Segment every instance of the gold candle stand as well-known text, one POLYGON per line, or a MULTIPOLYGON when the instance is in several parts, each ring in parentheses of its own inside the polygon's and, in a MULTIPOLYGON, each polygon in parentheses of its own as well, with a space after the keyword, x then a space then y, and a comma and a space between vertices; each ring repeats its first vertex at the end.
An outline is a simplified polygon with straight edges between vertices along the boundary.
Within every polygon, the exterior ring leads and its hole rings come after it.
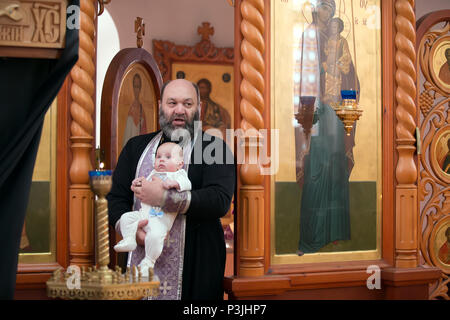
POLYGON ((363 112, 363 110, 358 108, 358 105, 356 97, 356 91, 352 90, 343 90, 341 93, 343 99, 341 103, 331 103, 332 106, 336 114, 340 119, 343 122, 346 133, 349 137, 353 128, 354 123, 359 119, 363 112))
POLYGON ((137 300, 145 297, 158 295, 160 283, 158 278, 153 275, 153 271, 151 268, 148 275, 142 275, 140 271, 139 267, 134 266, 123 274, 120 267, 116 266, 115 270, 108 269, 108 265, 110 261, 109 252, 109 234, 107 201, 105 197, 110 190, 112 185, 112 176, 110 170, 97 170, 89 172, 91 189, 97 196, 95 203, 96 237, 96 261, 98 265, 87 269, 70 266, 66 272, 63 268, 56 270, 47 282, 47 295, 52 298, 73 299, 106 300, 137 300), (74 271, 69 273, 69 268, 74 271))

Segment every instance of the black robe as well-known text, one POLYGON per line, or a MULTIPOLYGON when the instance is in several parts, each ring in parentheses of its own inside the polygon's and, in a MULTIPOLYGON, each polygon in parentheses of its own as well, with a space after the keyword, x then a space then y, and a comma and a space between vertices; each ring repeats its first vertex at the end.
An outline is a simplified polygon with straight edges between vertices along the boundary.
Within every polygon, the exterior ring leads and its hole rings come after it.
MULTIPOLYGON (((188 171, 188 176, 192 184, 191 199, 190 205, 186 215, 186 227, 182 290, 182 300, 223 300, 223 283, 226 253, 224 235, 220 220, 228 211, 235 188, 236 180, 236 167, 230 150, 222 140, 203 133, 197 139, 191 155, 191 161, 188 171), (222 164, 218 163, 207 164, 198 157, 200 148, 197 144, 202 143, 201 147, 202 153, 209 144, 210 146, 206 153, 210 155, 213 141, 215 145, 220 145, 223 151, 221 156, 222 164)), ((130 188, 132 181, 135 177, 137 165, 141 155, 148 144, 158 132, 156 132, 131 138, 122 151, 113 174, 113 187, 107 196, 108 202, 110 225, 114 227, 122 214, 132 210, 133 202, 133 193, 130 188)), ((215 157, 214 151, 211 156, 215 157)))

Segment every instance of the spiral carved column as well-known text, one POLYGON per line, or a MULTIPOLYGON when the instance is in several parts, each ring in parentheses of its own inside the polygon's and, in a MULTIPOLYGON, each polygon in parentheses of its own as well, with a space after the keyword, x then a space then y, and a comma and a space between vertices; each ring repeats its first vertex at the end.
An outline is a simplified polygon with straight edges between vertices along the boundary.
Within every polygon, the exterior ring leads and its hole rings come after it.
POLYGON ((240 126, 244 133, 241 141, 245 151, 245 161, 240 168, 240 176, 241 186, 239 192, 240 209, 239 216, 239 240, 240 260, 238 272, 240 276, 260 276, 264 274, 264 194, 263 179, 258 159, 258 153, 261 146, 264 142, 258 131, 264 128, 263 112, 264 108, 264 91, 265 87, 264 78, 265 67, 264 56, 265 47, 264 36, 265 27, 264 22, 264 0, 243 0, 240 5, 242 20, 240 27, 243 38, 240 49, 242 58, 240 65, 242 77, 240 88, 241 99, 240 104, 241 121, 240 126))
POLYGON ((395 76, 397 88, 395 93, 396 105, 396 139, 398 155, 398 161, 396 169, 396 179, 398 184, 396 188, 396 232, 395 255, 395 266, 402 268, 412 268, 418 266, 418 234, 417 183, 417 169, 414 157, 415 150, 416 106, 415 102, 416 92, 416 59, 415 46, 416 36, 415 25, 414 0, 396 0, 395 5, 396 15, 395 22, 396 30, 395 43, 396 51, 395 60, 397 69, 395 76))
POLYGON ((97 262, 100 270, 107 269, 110 261, 109 254, 109 243, 108 220, 108 204, 107 200, 103 197, 99 197, 97 201, 96 226, 97 231, 96 233, 98 237, 97 241, 97 262))
POLYGON ((95 26, 94 21, 96 14, 95 8, 96 0, 80 0, 79 60, 71 72, 72 83, 71 90, 72 104, 69 106, 72 120, 70 125, 71 135, 71 141, 72 161, 69 172, 70 181, 69 196, 70 205, 69 210, 69 254, 70 264, 75 264, 81 266, 91 266, 94 262, 94 244, 93 215, 94 211, 93 200, 93 195, 90 189, 88 171, 92 170, 91 155, 94 141, 93 134, 94 127, 93 116, 95 109, 94 96, 95 84, 94 80, 95 74, 95 46, 94 42, 95 32, 95 26))

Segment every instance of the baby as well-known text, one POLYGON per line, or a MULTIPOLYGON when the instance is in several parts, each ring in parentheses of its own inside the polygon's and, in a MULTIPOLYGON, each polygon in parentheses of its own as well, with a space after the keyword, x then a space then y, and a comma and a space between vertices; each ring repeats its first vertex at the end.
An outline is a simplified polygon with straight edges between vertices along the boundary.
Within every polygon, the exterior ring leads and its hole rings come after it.
MULTIPOLYGON (((144 276, 148 275, 149 268, 153 268, 156 261, 162 252, 165 238, 172 226, 176 217, 176 213, 164 213, 160 207, 154 207, 141 202, 141 207, 139 211, 132 211, 124 213, 119 220, 120 231, 123 237, 114 247, 115 251, 120 252, 125 252, 132 251, 137 247, 136 238, 136 234, 139 221, 148 220, 148 224, 143 228, 146 232, 145 243, 145 257, 139 265, 141 272, 144 276)), ((146 180, 150 180, 155 176, 163 180, 163 186, 167 189, 175 188, 179 191, 191 190, 191 185, 186 172, 183 168, 184 163, 183 158, 183 149, 178 145, 172 142, 168 142, 160 145, 157 150, 154 169, 146 180)))
POLYGON ((329 25, 329 38, 323 52, 326 54, 327 58, 323 65, 324 71, 326 72, 325 77, 325 95, 323 100, 327 103, 338 102, 341 100, 342 76, 350 73, 351 57, 347 41, 341 34, 344 29, 344 22, 339 18, 336 17, 331 19, 329 25))

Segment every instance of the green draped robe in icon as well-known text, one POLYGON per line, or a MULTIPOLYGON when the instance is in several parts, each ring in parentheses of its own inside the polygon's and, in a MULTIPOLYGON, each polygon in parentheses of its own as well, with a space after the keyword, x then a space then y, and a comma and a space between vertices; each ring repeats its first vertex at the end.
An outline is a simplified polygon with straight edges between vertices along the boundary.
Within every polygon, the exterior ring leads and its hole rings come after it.
POLYGON ((345 131, 342 123, 329 105, 321 103, 315 115, 315 120, 318 127, 318 134, 311 136, 309 153, 304 158, 304 172, 300 219, 300 228, 299 251, 306 253, 314 253, 327 244, 336 240, 350 240, 349 186, 349 160, 346 154, 345 137, 345 131))

